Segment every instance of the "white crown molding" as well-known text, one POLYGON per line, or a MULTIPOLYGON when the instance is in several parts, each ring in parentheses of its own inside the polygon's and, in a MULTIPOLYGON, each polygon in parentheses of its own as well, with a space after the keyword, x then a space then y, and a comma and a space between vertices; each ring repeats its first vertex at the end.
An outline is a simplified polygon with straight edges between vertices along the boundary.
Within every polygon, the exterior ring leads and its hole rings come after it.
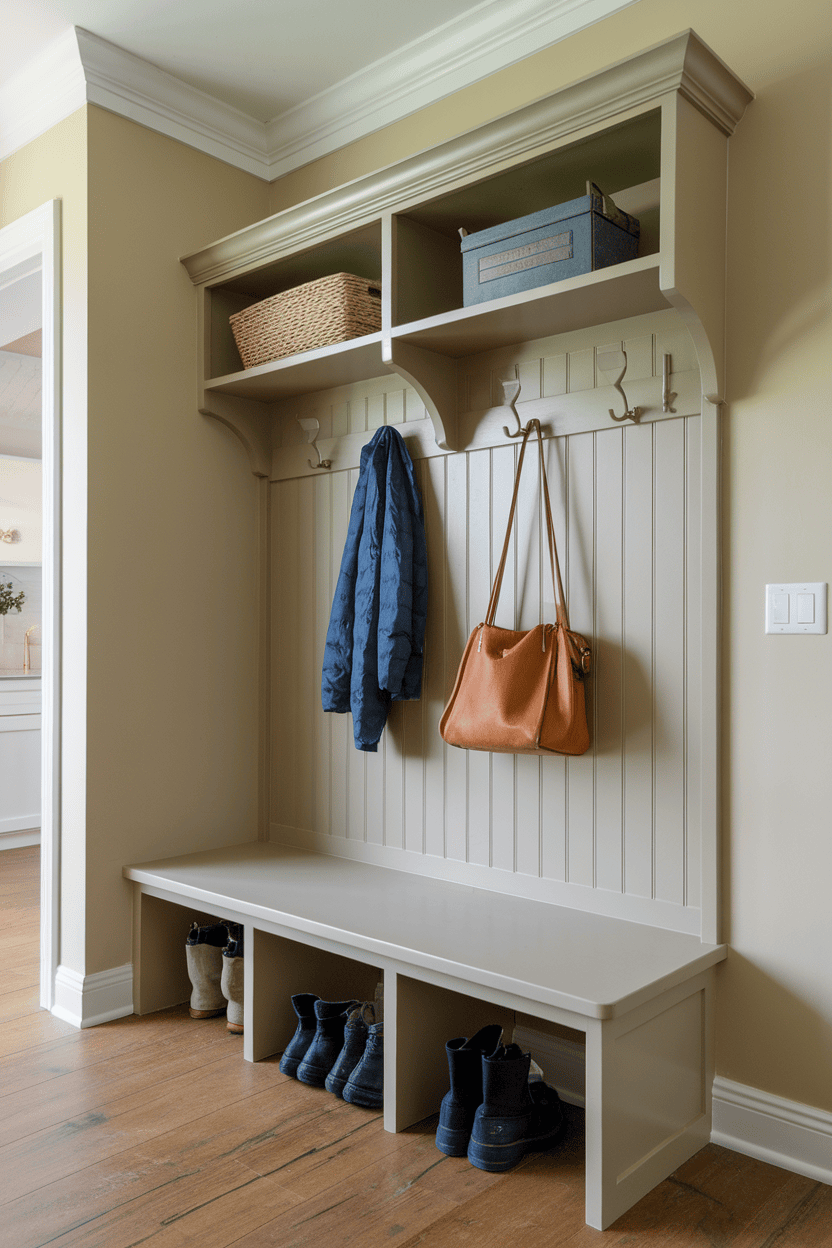
POLYGON ((51 1010, 52 1014, 78 1028, 86 1028, 133 1013, 133 968, 131 963, 86 976, 63 965, 59 966, 55 975, 54 1000, 51 1010))
POLYGON ((272 120, 266 128, 271 180, 368 135, 545 48, 635 2, 631 0, 488 0, 272 120))
POLYGON ((20 148, 90 101, 266 180, 272 180, 398 120, 632 4, 636 0, 487 0, 472 9, 265 124, 83 29, 76 27, 58 38, 0 90, 0 160, 20 148))
POLYGON ((86 81, 87 100, 265 179, 269 177, 266 143, 266 128, 262 123, 83 29, 77 27, 75 32, 86 81))
POLYGON ((0 160, 4 159, 51 128, 83 106, 86 101, 86 85, 75 32, 70 30, 51 43, 0 88, 0 160))
POLYGON ((712 1141, 733 1150, 827 1184, 832 1184, 832 1113, 790 1100, 717 1076, 713 1085, 713 1114, 712 1141))

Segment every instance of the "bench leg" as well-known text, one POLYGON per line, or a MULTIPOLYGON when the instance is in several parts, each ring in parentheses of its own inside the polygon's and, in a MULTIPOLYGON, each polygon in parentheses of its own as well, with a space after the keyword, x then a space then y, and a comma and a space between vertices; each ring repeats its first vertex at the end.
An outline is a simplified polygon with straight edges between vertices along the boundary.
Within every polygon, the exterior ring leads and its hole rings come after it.
POLYGON ((712 969, 620 1017, 590 1022, 586 1038, 586 1222, 602 1231, 709 1141, 711 1126, 711 1087, 713 1079, 712 1034, 712 969))

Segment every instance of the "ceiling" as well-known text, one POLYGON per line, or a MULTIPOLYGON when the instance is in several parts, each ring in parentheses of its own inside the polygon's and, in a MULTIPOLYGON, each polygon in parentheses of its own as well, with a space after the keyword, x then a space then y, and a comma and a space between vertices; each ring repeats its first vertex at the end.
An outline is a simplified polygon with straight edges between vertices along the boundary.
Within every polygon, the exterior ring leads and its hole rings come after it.
POLYGON ((528 57, 638 0, 483 0, 473 5, 467 0, 285 0, 151 0, 0 0, 0 161, 88 102, 115 112, 270 181, 390 124, 528 57))
POLYGON ((469 0, 350 0, 346 4, 323 0, 179 0, 173 5, 169 0, 2 0, 3 39, 0 43, 0 84, 8 80, 55 39, 77 25, 262 122, 268 122, 467 11, 487 9, 492 3, 472 5, 469 0))

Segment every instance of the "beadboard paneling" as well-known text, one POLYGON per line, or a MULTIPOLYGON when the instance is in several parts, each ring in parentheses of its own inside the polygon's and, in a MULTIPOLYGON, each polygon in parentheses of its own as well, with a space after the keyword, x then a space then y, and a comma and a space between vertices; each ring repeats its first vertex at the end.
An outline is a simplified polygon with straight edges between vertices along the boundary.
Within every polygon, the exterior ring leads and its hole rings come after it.
MULTIPOLYGON (((376 755, 355 751, 350 716, 326 715, 320 708, 320 669, 327 624, 358 472, 324 474, 273 483, 274 623, 273 835, 383 862, 473 883, 538 897, 644 921, 653 907, 664 925, 698 931, 699 877, 699 547, 700 417, 688 417, 572 435, 545 442, 553 508, 572 626, 591 640, 596 666, 587 687, 593 746, 585 756, 573 759, 480 754, 444 746, 437 728, 467 635, 484 617, 494 569, 499 558, 518 451, 516 443, 416 462, 424 502, 429 556, 430 595, 423 696, 420 702, 395 705, 376 755)), ((506 627, 531 627, 554 600, 537 495, 536 447, 531 447, 497 618, 506 627)), ((537 371, 544 389, 554 375, 543 360, 537 371)))

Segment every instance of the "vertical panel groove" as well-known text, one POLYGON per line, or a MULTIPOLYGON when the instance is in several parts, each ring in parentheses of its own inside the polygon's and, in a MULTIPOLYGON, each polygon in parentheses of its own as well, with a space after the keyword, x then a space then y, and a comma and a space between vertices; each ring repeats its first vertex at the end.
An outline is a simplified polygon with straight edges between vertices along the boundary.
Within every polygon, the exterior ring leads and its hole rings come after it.
MULTIPOLYGON (((570 522, 570 475, 569 468, 571 439, 567 436, 564 440, 564 465, 563 469, 564 491, 564 558, 565 565, 562 571, 567 586, 569 584, 570 552, 571 541, 570 522)), ((565 816, 564 843, 565 849, 564 878, 567 883, 571 879, 570 859, 570 837, 571 833, 569 813, 570 811, 569 794, 571 769, 570 764, 571 760, 567 757, 565 768, 565 799, 564 804, 565 816)), ((569 368, 569 356, 567 355, 568 379, 570 375, 569 368)))
POLYGON ((689 557, 686 537, 688 529, 690 501, 689 470, 690 438, 690 422, 685 418, 684 425, 683 454, 683 566, 682 589, 683 598, 682 683, 683 696, 682 721, 682 905, 688 906, 688 785, 689 781, 688 768, 689 725, 688 650, 689 641, 688 628, 688 589, 689 557))
POLYGON ((656 513, 657 461, 656 444, 658 425, 654 423, 651 428, 652 458, 651 527, 652 536, 651 557, 651 670, 652 716, 651 783, 651 881, 650 898, 656 898, 656 737, 657 729, 656 710, 656 581, 656 513))
MULTIPOLYGON (((597 575, 598 547, 598 459, 597 432, 592 432, 592 572, 591 577, 592 633, 593 645, 597 653, 598 580, 597 575)), ((597 783, 597 736, 598 714, 598 684, 596 678, 592 686, 592 720, 593 728, 591 749, 592 755, 592 845, 591 853, 592 887, 598 887, 598 838, 597 815, 598 806, 597 783)))
MULTIPOLYGON (((443 695, 447 692, 448 684, 448 617, 447 606, 443 622, 444 655, 443 672, 443 695)), ((447 604, 448 594, 447 525, 442 539, 445 550, 445 557, 443 561, 443 601, 447 604)), ((447 772, 448 756, 448 747, 443 744, 443 789, 444 795, 443 812, 447 811, 448 782, 447 772)), ((443 462, 443 514, 447 521, 448 503, 448 462, 446 458, 443 462)), ((447 859, 447 817, 446 812, 443 818, 443 857, 447 859)))
MULTIPOLYGON (((620 676, 620 697, 621 719, 620 730, 622 743, 626 741, 627 703, 626 665, 624 651, 627 635, 627 565, 626 558, 627 536, 627 462, 629 445, 626 432, 622 427, 621 432, 621 589, 621 635, 622 657, 620 676)), ((621 892, 626 894, 627 878, 627 775, 626 762, 622 759, 621 779, 621 892)))

